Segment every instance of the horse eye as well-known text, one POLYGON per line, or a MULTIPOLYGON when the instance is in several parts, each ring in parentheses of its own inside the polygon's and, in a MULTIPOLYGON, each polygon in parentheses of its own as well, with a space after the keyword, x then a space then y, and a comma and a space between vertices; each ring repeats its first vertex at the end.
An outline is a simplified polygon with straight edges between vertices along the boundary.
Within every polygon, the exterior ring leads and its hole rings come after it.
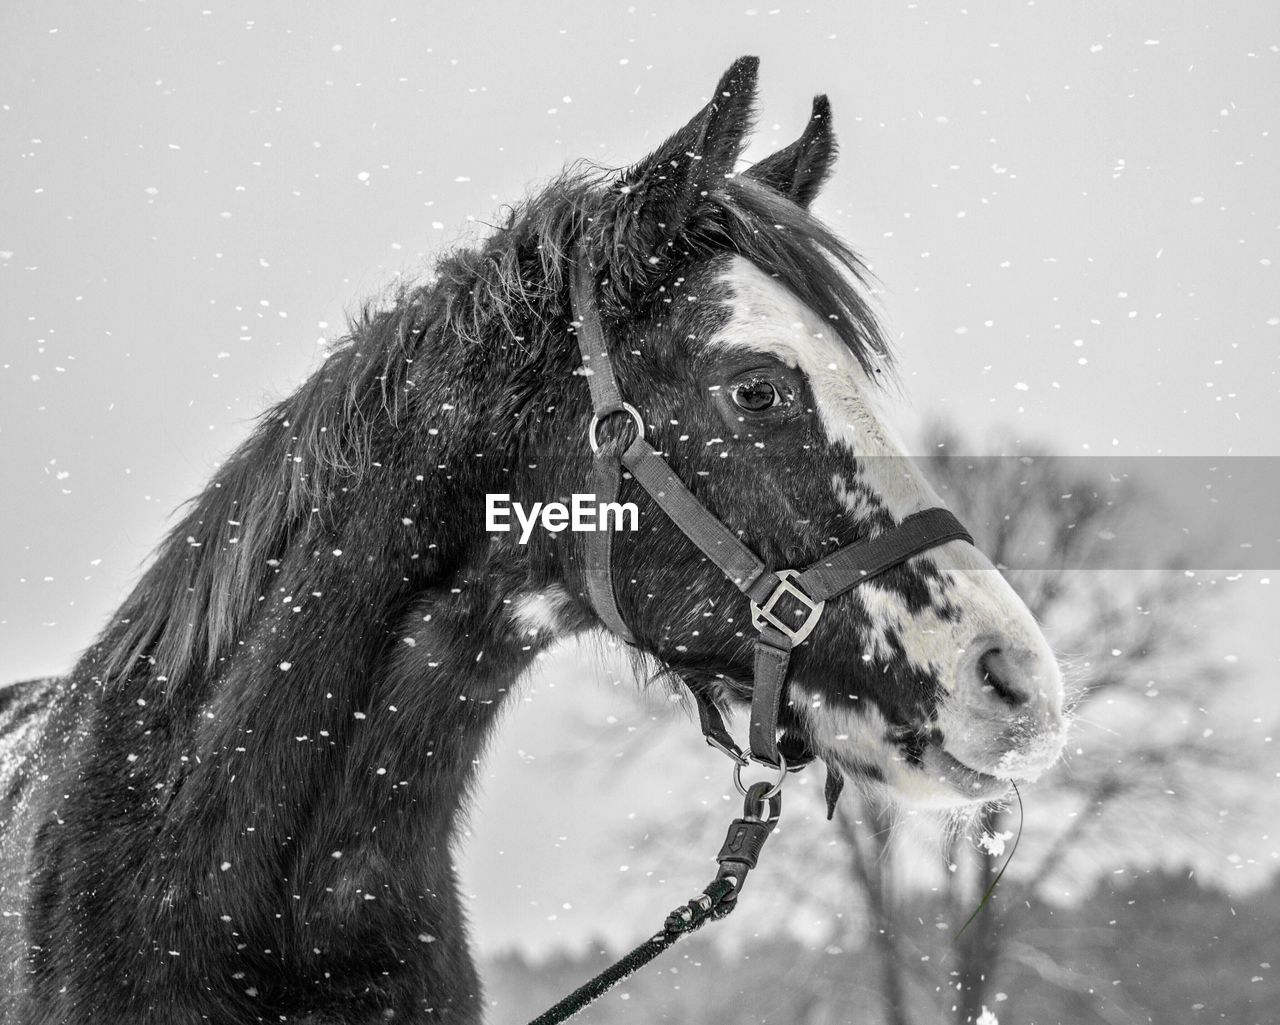
POLYGON ((732 399, 740 409, 750 412, 760 412, 781 404, 782 398, 775 386, 767 380, 755 380, 735 385, 732 391, 732 399))

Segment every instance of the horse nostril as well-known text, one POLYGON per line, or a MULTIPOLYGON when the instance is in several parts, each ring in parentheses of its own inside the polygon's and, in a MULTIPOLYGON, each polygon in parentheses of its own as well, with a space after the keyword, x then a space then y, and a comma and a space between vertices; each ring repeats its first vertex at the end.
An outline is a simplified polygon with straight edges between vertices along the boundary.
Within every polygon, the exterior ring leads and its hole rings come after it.
POLYGON ((1028 702, 1030 696, 1016 685, 1017 667, 1004 653, 1000 647, 994 647, 983 653, 979 658, 977 664, 977 672, 981 685, 985 688, 990 688, 991 692, 1003 702, 1012 707, 1021 707, 1028 702))

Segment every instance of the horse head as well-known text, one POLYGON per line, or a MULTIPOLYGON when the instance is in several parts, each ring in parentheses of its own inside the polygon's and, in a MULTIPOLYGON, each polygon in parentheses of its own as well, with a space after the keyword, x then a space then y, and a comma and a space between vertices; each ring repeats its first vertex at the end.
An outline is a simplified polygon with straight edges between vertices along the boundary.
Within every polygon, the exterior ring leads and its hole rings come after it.
MULTIPOLYGON (((840 547, 881 536, 915 513, 942 505, 885 423, 881 405, 893 370, 888 344, 865 295, 868 273, 854 252, 808 211, 832 169, 836 148, 827 98, 815 98, 811 120, 797 141, 740 173, 736 167, 752 123, 757 61, 743 57, 725 73, 707 105, 642 161, 598 186, 580 221, 582 259, 590 260, 604 343, 621 391, 653 447, 692 495, 769 567, 810 565, 840 547)), ((955 807, 1000 798, 1015 779, 1034 777, 1055 761, 1064 742, 1063 686, 1058 664, 1030 612, 993 564, 966 540, 951 540, 922 551, 827 603, 807 639, 794 646, 780 728, 802 738, 828 765, 918 804, 955 807)), ((635 643, 708 701, 748 703, 753 682, 753 629, 746 599, 643 489, 623 483, 640 508, 640 531, 615 535, 611 560, 616 610, 635 643)), ((584 449, 590 413, 579 395, 567 433, 584 449)), ((581 550, 565 581, 573 594, 587 595, 581 550)), ((583 463, 567 461, 562 491, 583 490, 583 463)), ((604 430, 628 435, 625 416, 604 430)))

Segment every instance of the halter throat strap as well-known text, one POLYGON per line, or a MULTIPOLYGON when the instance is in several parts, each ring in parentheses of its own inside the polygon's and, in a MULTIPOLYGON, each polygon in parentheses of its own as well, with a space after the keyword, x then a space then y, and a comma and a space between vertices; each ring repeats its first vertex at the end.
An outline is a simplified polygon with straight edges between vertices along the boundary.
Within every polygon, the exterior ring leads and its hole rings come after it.
MULTIPOLYGON (((792 648, 805 641, 822 614, 824 603, 924 551, 953 540, 973 541, 965 527, 947 509, 931 508, 913 514, 872 539, 845 546, 800 570, 772 570, 690 492, 662 457, 645 439, 643 416, 623 400, 601 322, 593 270, 586 250, 578 247, 571 283, 573 323, 592 400, 593 416, 589 430, 597 502, 617 502, 625 469, 671 520, 750 601, 751 621, 759 632, 755 642, 749 742, 749 757, 778 769, 798 769, 815 757, 802 736, 778 735, 792 648), (617 439, 599 442, 598 426, 619 414, 631 417, 637 435, 625 446, 617 439)), ((585 574, 589 600, 605 627, 629 644, 637 643, 619 610, 612 575, 612 530, 586 533, 585 574)), ((744 765, 748 757, 731 737, 713 700, 699 688, 691 688, 698 705, 700 724, 706 741, 744 765)))

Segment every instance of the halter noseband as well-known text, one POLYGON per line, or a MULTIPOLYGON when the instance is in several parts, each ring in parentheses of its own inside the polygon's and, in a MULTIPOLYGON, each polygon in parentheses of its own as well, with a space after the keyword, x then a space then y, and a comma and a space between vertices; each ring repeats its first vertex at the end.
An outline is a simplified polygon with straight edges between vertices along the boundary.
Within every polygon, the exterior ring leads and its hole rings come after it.
MULTIPOLYGON (((931 508, 907 516, 900 524, 867 541, 846 546, 802 569, 771 570, 688 490, 664 460, 646 441, 643 417, 635 407, 623 401, 606 344, 597 303, 594 274, 584 248, 577 249, 570 293, 575 328, 594 411, 588 434, 593 453, 596 501, 616 502, 624 466, 683 533, 748 597, 756 637, 748 753, 744 753, 731 736, 710 696, 692 688, 706 742, 733 758, 740 791, 740 769, 751 759, 778 770, 778 788, 787 771, 798 769, 815 758, 805 738, 786 734, 779 740, 779 721, 792 648, 805 640, 818 622, 826 602, 922 552, 952 540, 974 541, 962 524, 945 508, 931 508), (637 435, 626 447, 598 443, 598 425, 618 413, 632 417, 637 435), (785 618, 788 605, 792 611, 805 613, 798 628, 785 618)), ((586 534, 586 576, 589 599, 606 627, 631 645, 636 641, 619 612, 612 580, 612 531, 602 530, 586 534)))

